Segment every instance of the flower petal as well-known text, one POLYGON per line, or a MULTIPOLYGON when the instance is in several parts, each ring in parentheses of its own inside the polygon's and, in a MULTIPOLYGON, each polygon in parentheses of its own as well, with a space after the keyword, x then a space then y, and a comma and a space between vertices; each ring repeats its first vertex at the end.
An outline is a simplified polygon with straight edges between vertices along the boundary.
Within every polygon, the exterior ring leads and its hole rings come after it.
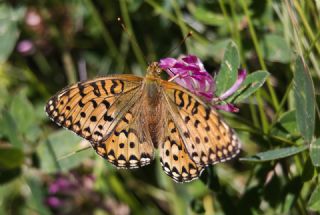
POLYGON ((159 66, 160 68, 165 70, 174 66, 177 62, 177 60, 173 58, 163 58, 165 59, 161 59, 159 62, 159 66))
POLYGON ((170 77, 175 77, 173 76, 180 75, 172 81, 175 82, 181 86, 189 90, 197 95, 203 97, 206 101, 210 102, 214 95, 215 84, 214 80, 210 74, 206 71, 203 64, 200 59, 193 55, 188 55, 180 59, 166 58, 160 60, 159 65, 162 69, 166 71, 170 77))
POLYGON ((239 112, 239 108, 232 104, 226 104, 224 105, 214 105, 214 108, 220 110, 222 110, 228 112, 239 112))
POLYGON ((229 89, 220 96, 220 99, 223 100, 231 96, 232 94, 238 90, 242 83, 245 79, 246 78, 246 74, 247 74, 245 69, 239 69, 238 72, 238 78, 231 88, 229 89))
POLYGON ((18 52, 22 54, 23 55, 30 55, 34 53, 35 49, 33 42, 30 40, 23 40, 19 42, 16 48, 18 52))
POLYGON ((62 201, 58 198, 54 196, 51 196, 46 199, 46 203, 49 207, 56 208, 62 205, 62 201))

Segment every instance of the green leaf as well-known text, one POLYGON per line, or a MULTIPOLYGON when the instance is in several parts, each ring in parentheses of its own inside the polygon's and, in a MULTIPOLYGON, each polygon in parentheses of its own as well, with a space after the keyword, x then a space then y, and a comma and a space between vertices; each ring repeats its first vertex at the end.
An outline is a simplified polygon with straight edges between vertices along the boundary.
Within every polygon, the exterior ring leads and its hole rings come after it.
POLYGON ((290 214, 290 212, 295 202, 296 196, 290 193, 287 193, 285 196, 285 198, 283 202, 283 211, 282 209, 283 214, 290 214))
POLYGON ((47 207, 46 209, 44 202, 45 194, 43 188, 43 182, 41 182, 39 178, 29 176, 27 179, 27 180, 31 193, 29 197, 28 199, 27 197, 27 203, 28 207, 32 208, 36 208, 38 214, 48 215, 51 214, 48 209, 47 207))
MULTIPOLYGON (((10 169, 1 169, 0 172, 0 183, 1 185, 11 181, 18 177, 19 175, 20 177, 22 170, 21 172, 21 167, 16 167, 18 168, 10 169)), ((1 197, 1 192, 0 195, 1 197)))
POLYGON ((313 84, 310 74, 308 70, 305 66, 302 59, 299 56, 296 61, 296 65, 293 84, 293 88, 295 100, 296 112, 296 117, 298 124, 298 128, 305 140, 309 143, 311 142, 313 136, 315 124, 315 96, 313 84))
POLYGON ((240 64, 240 60, 238 50, 235 43, 231 41, 227 46, 225 51, 224 58, 222 62, 221 67, 216 79, 216 95, 220 95, 232 86, 235 82, 237 78, 238 74, 238 69, 240 64))
POLYGON ((18 132, 16 123, 12 116, 8 111, 4 110, 1 115, 0 118, 0 137, 6 137, 12 145, 18 148, 22 148, 23 145, 19 139, 19 132, 18 132))
POLYGON ((306 144, 305 146, 295 147, 290 147, 277 149, 259 153, 255 155, 250 157, 240 158, 241 161, 256 162, 262 162, 275 160, 285 158, 299 153, 307 149, 308 147, 306 144))
POLYGON ((32 104, 31 103, 26 97, 25 93, 22 90, 21 92, 14 96, 13 95, 12 101, 10 107, 10 113, 15 120, 18 129, 21 133, 26 134, 30 128, 34 127, 37 123, 35 115, 35 111, 32 104))
MULTIPOLYGON (((0 99, 1 97, 0 102, 0 113, 3 110, 5 106, 8 101, 9 97, 9 93, 7 88, 5 87, 3 83, 0 82, 0 99)), ((0 76, 2 76, 1 72, 0 71, 0 76)))
POLYGON ((0 64, 5 62, 13 50, 14 48, 19 35, 19 30, 17 26, 17 21, 22 17, 24 12, 20 9, 13 9, 9 6, 6 4, 1 4, 0 7, 0 51, 0 64))
POLYGON ((320 167, 320 139, 316 139, 318 140, 313 141, 310 146, 310 154, 311 160, 313 165, 317 167, 320 167))
POLYGON ((286 40, 281 36, 274 34, 266 34, 266 36, 261 40, 262 48, 262 52, 265 59, 272 62, 289 63, 291 60, 292 56, 291 51, 288 45, 286 40))
POLYGON ((269 73, 265 71, 259 70, 261 71, 257 71, 248 75, 241 85, 238 91, 229 99, 227 99, 234 102, 232 103, 238 103, 246 99, 247 98, 261 87, 264 83, 269 75, 269 73))
POLYGON ((202 199, 196 198, 192 200, 190 204, 190 206, 193 212, 197 214, 202 213, 206 212, 205 211, 205 210, 202 199))
POLYGON ((12 147, 11 145, 7 144, 0 144, 0 169, 11 169, 19 167, 23 164, 24 160, 24 155, 22 150, 18 148, 12 147))
POLYGON ((303 182, 306 182, 312 180, 312 179, 316 172, 315 170, 316 170, 314 166, 313 167, 312 162, 310 156, 305 162, 303 165, 303 170, 301 176, 301 180, 302 178, 303 182))
POLYGON ((202 23, 207 25, 218 26, 225 25, 226 20, 225 19, 223 15, 215 13, 202 7, 197 7, 197 8, 192 10, 192 8, 190 11, 194 17, 196 19, 202 23))
POLYGON ((320 212, 320 186, 318 185, 316 189, 313 192, 309 200, 308 204, 308 208, 312 210, 320 212))
POLYGON ((65 156, 76 151, 80 148, 82 148, 85 146, 80 146, 80 144, 83 139, 77 136, 70 131, 62 130, 58 131, 50 134, 46 140, 40 144, 38 148, 38 152, 41 162, 41 168, 44 172, 49 173, 54 173, 60 171, 66 171, 79 165, 87 158, 94 154, 94 150, 90 149, 81 151, 69 156, 65 156), (60 158, 65 157, 64 160, 60 158))
POLYGON ((130 1, 126 2, 128 3, 128 10, 132 13, 138 10, 144 2, 143 0, 136 0, 134 1, 130 1))
POLYGON ((221 189, 221 185, 220 185, 218 176, 217 175, 216 171, 215 171, 213 166, 209 166, 211 167, 207 167, 201 175, 200 179, 207 187, 216 192, 217 192, 221 189))
POLYGON ((296 118, 296 111, 294 110, 283 113, 281 116, 280 116, 277 122, 272 128, 270 132, 271 135, 283 137, 289 139, 300 137, 300 133, 298 132, 296 118))

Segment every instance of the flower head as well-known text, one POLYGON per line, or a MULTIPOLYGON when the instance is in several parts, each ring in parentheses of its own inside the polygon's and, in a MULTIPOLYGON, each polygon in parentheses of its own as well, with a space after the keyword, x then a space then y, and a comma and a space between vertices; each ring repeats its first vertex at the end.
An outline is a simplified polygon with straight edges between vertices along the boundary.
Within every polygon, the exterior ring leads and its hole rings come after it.
POLYGON ((61 206, 62 206, 63 203, 62 202, 59 198, 54 196, 51 196, 46 199, 46 203, 49 207, 53 208, 57 208, 61 206))
POLYGON ((246 77, 246 70, 240 69, 238 71, 238 78, 232 87, 225 92, 219 97, 215 96, 215 82, 213 78, 205 69, 203 64, 200 59, 193 55, 188 55, 180 59, 170 58, 165 58, 160 60, 159 64, 160 68, 166 71, 171 78, 170 80, 175 82, 181 86, 187 89, 193 93, 201 97, 206 101, 213 104, 211 105, 215 108, 230 112, 237 112, 240 110, 232 104, 227 103, 223 104, 219 104, 219 102, 222 102, 236 92, 246 77))
POLYGON ((66 178, 62 177, 58 177, 52 184, 50 184, 49 188, 49 192, 50 194, 54 194, 60 192, 72 191, 72 190, 76 188, 76 184, 71 182, 71 181, 66 178))
POLYGON ((18 43, 16 48, 18 52, 22 54, 23 55, 32 55, 34 53, 35 49, 35 47, 32 41, 30 40, 23 40, 18 43))
POLYGON ((49 209, 55 214, 92 214, 95 209, 99 209, 105 211, 109 214, 115 214, 119 211, 122 211, 122 214, 130 214, 130 210, 128 206, 122 203, 117 201, 110 196, 106 196, 94 189, 95 177, 90 174, 74 172, 73 171, 68 174, 61 174, 57 175, 54 179, 48 186, 48 193, 45 202, 49 209))
POLYGON ((169 58, 165 58, 160 60, 159 65, 162 69, 166 71, 171 78, 174 78, 174 81, 183 87, 186 88, 197 95, 202 97, 209 102, 214 96, 215 84, 213 78, 205 69, 203 64, 200 59, 193 55, 189 55, 180 59, 169 58))

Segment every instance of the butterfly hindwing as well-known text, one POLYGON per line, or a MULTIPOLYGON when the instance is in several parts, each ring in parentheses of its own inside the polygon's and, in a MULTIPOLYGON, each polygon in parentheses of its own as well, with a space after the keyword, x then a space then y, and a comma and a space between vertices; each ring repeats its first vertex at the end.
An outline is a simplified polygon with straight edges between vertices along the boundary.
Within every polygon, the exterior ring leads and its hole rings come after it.
POLYGON ((197 164, 192 160, 187 152, 180 134, 178 129, 175 124, 171 118, 169 118, 166 125, 164 142, 159 145, 160 162, 165 173, 175 180, 177 182, 187 182, 197 178, 202 173, 203 167, 197 164))
POLYGON ((142 110, 142 106, 143 102, 136 102, 131 109, 124 114, 117 124, 112 132, 106 138, 106 139, 94 145, 98 154, 105 158, 109 161, 116 166, 120 168, 136 168, 147 165, 153 160, 154 154, 154 149, 148 129, 147 124, 143 123, 145 120, 144 115, 142 110))
POLYGON ((167 82, 163 82, 169 112, 172 116, 174 122, 180 130, 182 140, 188 153, 193 161, 197 164, 204 166, 228 160, 235 156, 240 151, 240 142, 234 132, 221 118, 216 111, 199 99, 194 95, 183 88, 175 84, 167 82))

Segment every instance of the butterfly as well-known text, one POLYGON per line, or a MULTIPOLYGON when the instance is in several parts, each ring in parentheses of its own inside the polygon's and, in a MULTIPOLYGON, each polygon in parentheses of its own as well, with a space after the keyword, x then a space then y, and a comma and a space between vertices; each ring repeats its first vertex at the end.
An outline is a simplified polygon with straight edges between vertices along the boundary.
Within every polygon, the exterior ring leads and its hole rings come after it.
POLYGON ((187 182, 199 177, 206 166, 231 159, 239 153, 240 147, 240 141, 232 128, 229 127, 214 109, 200 98, 178 84, 161 79, 159 75, 162 71, 157 62, 149 64, 145 78, 132 75, 117 75, 99 78, 74 84, 65 88, 49 99, 45 109, 48 116, 56 123, 74 132, 89 141, 97 154, 106 159, 116 167, 132 169, 147 165, 155 158, 155 150, 158 149, 161 164, 164 172, 177 182, 187 182))

